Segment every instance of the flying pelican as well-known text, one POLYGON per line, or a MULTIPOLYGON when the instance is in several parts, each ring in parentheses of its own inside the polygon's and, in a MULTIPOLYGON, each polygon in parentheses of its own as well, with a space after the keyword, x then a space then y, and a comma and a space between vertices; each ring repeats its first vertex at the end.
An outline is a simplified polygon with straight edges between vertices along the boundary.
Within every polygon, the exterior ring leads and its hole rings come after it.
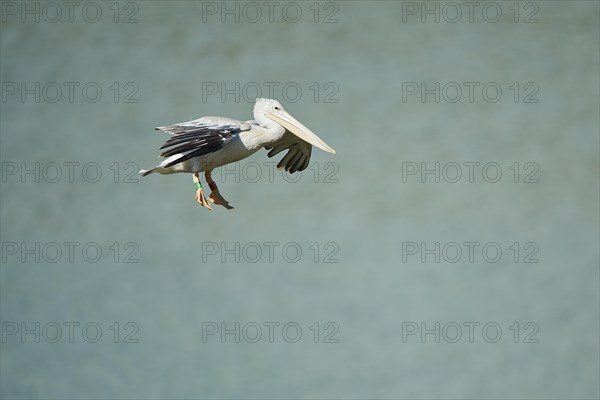
POLYGON ((312 145, 333 154, 337 153, 315 134, 285 111, 277 100, 257 98, 253 109, 254 120, 243 121, 217 116, 208 116, 193 120, 156 128, 172 135, 159 149, 164 149, 160 156, 165 158, 161 163, 152 169, 139 171, 143 177, 155 172, 162 174, 183 173, 192 173, 196 191, 195 200, 205 208, 212 209, 209 202, 223 206, 228 209, 233 209, 220 193, 216 184, 210 176, 214 169, 246 158, 263 148, 270 150, 267 156, 272 157, 284 150, 289 150, 276 167, 292 173, 306 169, 309 163, 312 145), (208 200, 204 196, 199 176, 199 172, 205 172, 205 178, 211 190, 208 200))

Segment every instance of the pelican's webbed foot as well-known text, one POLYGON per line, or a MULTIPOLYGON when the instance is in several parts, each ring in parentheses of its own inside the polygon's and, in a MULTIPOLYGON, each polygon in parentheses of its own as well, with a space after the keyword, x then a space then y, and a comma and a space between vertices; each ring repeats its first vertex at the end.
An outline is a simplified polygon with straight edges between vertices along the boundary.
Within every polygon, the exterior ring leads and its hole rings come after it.
POLYGON ((212 210, 210 204, 207 200, 203 193, 202 185, 201 185, 198 174, 194 172, 193 177, 193 179, 196 190, 195 199, 196 203, 197 202, 204 207, 210 210, 212 210))
POLYGON ((218 189, 219 188, 214 188, 214 190, 211 186, 212 191, 208 199, 213 203, 219 205, 221 205, 228 209, 232 209, 235 208, 231 206, 228 201, 223 198, 218 189))
POLYGON ((231 209, 235 208, 231 206, 228 201, 224 199, 220 193, 216 184, 211 177, 211 172, 206 171, 205 176, 211 190, 211 194, 209 195, 209 199, 213 204, 221 205, 227 209, 231 209))

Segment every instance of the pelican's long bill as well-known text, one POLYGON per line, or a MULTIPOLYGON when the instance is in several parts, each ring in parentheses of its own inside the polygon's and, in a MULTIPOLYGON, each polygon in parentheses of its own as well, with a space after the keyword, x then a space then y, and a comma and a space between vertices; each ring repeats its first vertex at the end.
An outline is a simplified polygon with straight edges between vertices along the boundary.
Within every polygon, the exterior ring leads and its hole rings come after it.
POLYGON ((313 132, 298 121, 282 108, 276 112, 267 112, 267 116, 284 127, 298 137, 312 145, 330 153, 336 154, 336 151, 329 146, 313 132))

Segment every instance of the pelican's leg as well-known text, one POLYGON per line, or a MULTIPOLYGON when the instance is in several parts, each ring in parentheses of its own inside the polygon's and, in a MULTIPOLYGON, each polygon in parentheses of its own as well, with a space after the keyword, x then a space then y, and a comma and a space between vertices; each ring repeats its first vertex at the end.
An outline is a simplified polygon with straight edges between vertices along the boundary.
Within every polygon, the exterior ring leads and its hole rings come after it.
POLYGON ((209 196, 209 200, 215 204, 221 205, 228 209, 233 209, 233 207, 229 205, 229 202, 224 199, 220 193, 216 184, 213 180, 211 176, 211 171, 205 171, 205 178, 211 190, 211 194, 209 196))
POLYGON ((205 197, 203 193, 202 186, 199 179, 199 174, 194 172, 193 176, 193 180, 196 190, 195 200, 201 205, 206 208, 212 210, 212 209, 209 203, 205 197))

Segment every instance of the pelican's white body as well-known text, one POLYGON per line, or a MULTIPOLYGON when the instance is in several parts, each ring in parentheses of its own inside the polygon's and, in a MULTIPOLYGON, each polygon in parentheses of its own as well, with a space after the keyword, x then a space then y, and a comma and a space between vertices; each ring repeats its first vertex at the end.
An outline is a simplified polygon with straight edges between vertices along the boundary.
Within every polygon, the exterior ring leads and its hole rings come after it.
MULTIPOLYGON (((271 142, 279 140, 286 131, 271 133, 254 123, 252 123, 250 130, 241 132, 232 136, 231 140, 224 147, 218 151, 184 161, 167 168, 161 167, 179 158, 184 154, 176 154, 163 160, 159 165, 153 171, 161 174, 186 173, 194 173, 207 171, 211 171, 221 166, 239 161, 250 156, 271 142)), ((210 121, 214 122, 216 117, 203 117, 210 121)), ((235 121, 239 124, 243 124, 243 122, 235 121)), ((254 121, 250 121, 245 123, 247 124, 254 121)), ((235 120, 228 120, 232 122, 235 120)))

